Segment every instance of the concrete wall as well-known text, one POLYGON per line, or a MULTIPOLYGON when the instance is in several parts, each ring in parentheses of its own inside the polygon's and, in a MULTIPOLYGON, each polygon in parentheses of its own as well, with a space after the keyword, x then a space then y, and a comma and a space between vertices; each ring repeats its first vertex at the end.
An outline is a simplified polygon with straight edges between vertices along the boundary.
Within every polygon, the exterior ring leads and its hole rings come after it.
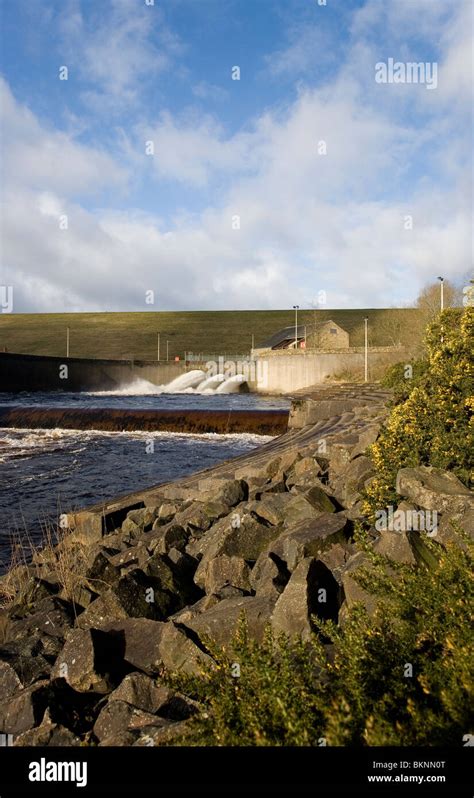
MULTIPOLYGON (((364 351, 310 353, 302 351, 286 352, 257 355, 254 349, 257 366, 256 370, 257 380, 250 385, 251 389, 264 393, 287 393, 325 382, 328 378, 342 376, 355 380, 364 378, 364 351)), ((398 348, 386 348, 370 349, 368 354, 369 380, 378 379, 388 365, 402 361, 406 355, 405 350, 398 348)))
POLYGON ((130 382, 136 378, 146 380, 158 385, 167 383, 187 370, 184 362, 160 363, 152 361, 128 361, 49 357, 4 353, 0 353, 0 392, 33 391, 45 391, 60 390, 67 391, 114 390, 130 382))

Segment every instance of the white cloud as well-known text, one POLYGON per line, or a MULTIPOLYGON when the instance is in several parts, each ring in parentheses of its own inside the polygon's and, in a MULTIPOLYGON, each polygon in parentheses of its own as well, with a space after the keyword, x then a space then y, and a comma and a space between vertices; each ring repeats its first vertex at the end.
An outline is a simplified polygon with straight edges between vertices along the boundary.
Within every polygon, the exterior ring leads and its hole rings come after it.
POLYGON ((265 58, 265 72, 276 79, 289 76, 293 79, 297 76, 306 77, 309 71, 316 67, 319 68, 335 61, 336 55, 327 45, 327 37, 322 26, 318 23, 291 25, 288 34, 288 45, 269 54, 265 58))
POLYGON ((127 177, 126 169, 116 163, 109 154, 80 144, 61 131, 46 129, 30 110, 16 101, 5 81, 0 77, 0 103, 2 122, 3 175, 6 185, 27 186, 31 189, 71 194, 95 193, 102 188, 121 187, 125 184, 127 177))
POLYGON ((223 128, 209 115, 188 114, 183 120, 176 119, 170 112, 163 111, 156 125, 142 127, 139 132, 140 138, 139 149, 145 153, 145 142, 152 141, 154 148, 154 155, 148 157, 158 177, 175 180, 198 187, 205 186, 216 173, 232 173, 234 176, 240 172, 249 172, 261 165, 261 149, 256 153, 255 145, 261 138, 258 131, 253 133, 239 133, 230 138, 226 138, 223 128))
MULTIPOLYGON (((176 215, 174 222, 136 211, 88 210, 81 206, 79 194, 126 183, 126 172, 108 155, 84 146, 59 131, 46 130, 29 110, 22 107, 6 92, 7 125, 12 138, 7 173, 7 192, 3 222, 6 258, 23 309, 52 311, 64 309, 151 309, 145 303, 145 291, 154 289, 157 309, 284 307, 296 303, 307 306, 320 289, 327 290, 329 306, 382 306, 413 299, 420 287, 439 272, 452 279, 466 274, 471 252, 466 137, 458 131, 460 79, 464 67, 455 50, 464 41, 465 27, 457 15, 451 27, 440 30, 441 16, 422 23, 438 33, 450 89, 441 102, 431 104, 423 117, 400 114, 397 95, 381 94, 377 103, 367 85, 367 70, 374 61, 374 49, 364 33, 380 6, 370 1, 356 23, 359 31, 336 79, 314 90, 301 90, 295 101, 276 111, 267 111, 232 136, 212 115, 160 113, 157 122, 144 122, 124 134, 123 152, 126 164, 132 162, 140 180, 151 170, 157 194, 167 181, 185 197, 189 188, 205 189, 212 201, 198 213, 176 215), (69 230, 59 230, 56 217, 59 209, 68 214, 69 230), (156 153, 151 159, 144 155, 144 141, 153 139, 156 153), (405 215, 413 216, 413 230, 404 230, 405 215), (327 143, 327 155, 317 154, 320 140, 327 143), (240 230, 231 229, 234 215, 240 216, 240 230), (445 114, 451 97, 452 114, 445 114)), ((398 24, 407 25, 408 5, 402 5, 398 24)))
POLYGON ((107 8, 93 9, 86 19, 82 14, 80 4, 75 0, 70 0, 61 16, 60 23, 65 57, 80 74, 83 81, 90 84, 90 88, 82 91, 82 97, 97 112, 117 112, 137 101, 144 84, 170 69, 176 56, 182 53, 184 48, 178 37, 166 26, 160 5, 148 6, 144 3, 138 4, 133 0, 109 0, 107 8))
POLYGON ((192 87, 193 95, 202 100, 208 100, 218 102, 226 100, 229 96, 229 92, 221 87, 206 81, 200 81, 192 87))

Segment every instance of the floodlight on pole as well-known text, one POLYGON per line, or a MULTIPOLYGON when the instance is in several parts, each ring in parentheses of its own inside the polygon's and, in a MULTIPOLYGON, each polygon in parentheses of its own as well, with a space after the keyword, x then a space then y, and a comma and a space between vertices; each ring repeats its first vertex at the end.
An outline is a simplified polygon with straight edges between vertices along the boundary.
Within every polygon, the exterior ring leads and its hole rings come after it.
POLYGON ((368 380, 368 317, 364 317, 364 381, 367 382, 368 380))
POLYGON ((297 350, 298 346, 297 324, 297 317, 299 306, 294 304, 293 308, 295 311, 295 350, 297 350))
POLYGON ((438 276, 438 278, 437 278, 440 282, 440 301, 441 311, 445 310, 444 309, 444 279, 442 276, 438 276))

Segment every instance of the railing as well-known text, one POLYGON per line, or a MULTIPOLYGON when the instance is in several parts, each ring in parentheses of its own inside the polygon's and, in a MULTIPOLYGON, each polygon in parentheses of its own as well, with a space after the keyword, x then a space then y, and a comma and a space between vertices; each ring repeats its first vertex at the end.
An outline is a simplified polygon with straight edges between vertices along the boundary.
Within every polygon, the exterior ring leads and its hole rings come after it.
POLYGON ((231 361, 235 362, 251 360, 251 353, 240 353, 236 354, 223 352, 215 353, 201 353, 185 352, 185 359, 187 363, 195 363, 218 362, 222 359, 224 361, 231 361))

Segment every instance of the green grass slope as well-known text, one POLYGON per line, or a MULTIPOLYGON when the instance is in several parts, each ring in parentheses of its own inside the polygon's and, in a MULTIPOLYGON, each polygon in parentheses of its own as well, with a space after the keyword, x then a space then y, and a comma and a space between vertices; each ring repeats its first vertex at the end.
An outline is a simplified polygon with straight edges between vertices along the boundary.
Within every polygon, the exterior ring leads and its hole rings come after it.
MULTIPOLYGON (((253 333, 256 347, 281 328, 294 324, 294 310, 151 312, 78 313, 66 314, 0 314, 0 351, 55 356, 64 356, 66 352, 66 328, 70 327, 70 357, 157 359, 157 333, 161 334, 161 359, 166 359, 166 341, 169 340, 169 357, 184 356, 185 352, 228 355, 243 354, 250 352, 253 333)), ((334 310, 301 310, 298 316, 298 323, 310 326, 325 320, 332 319, 349 332, 351 346, 362 346, 364 341, 363 322, 364 316, 369 316, 369 344, 375 346, 393 345, 398 342, 407 343, 413 334, 418 312, 414 309, 378 309, 334 310)))

